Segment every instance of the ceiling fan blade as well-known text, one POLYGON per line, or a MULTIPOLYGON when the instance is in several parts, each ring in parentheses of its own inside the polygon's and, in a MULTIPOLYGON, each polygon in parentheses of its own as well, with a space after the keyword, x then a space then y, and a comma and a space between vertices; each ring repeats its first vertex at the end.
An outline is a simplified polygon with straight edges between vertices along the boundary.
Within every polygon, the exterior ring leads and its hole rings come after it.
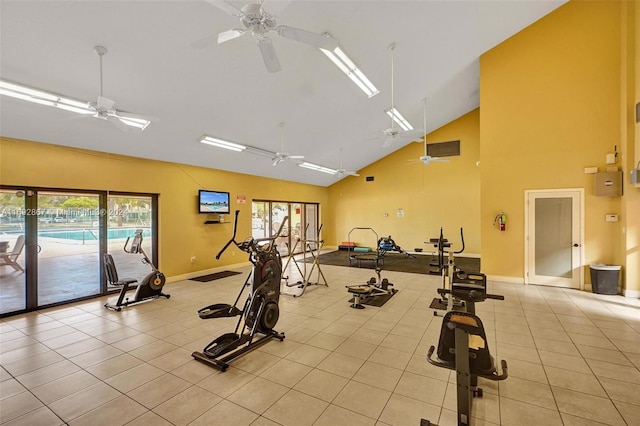
POLYGON ((424 142, 425 133, 426 133, 424 130, 420 129, 415 129, 408 132, 407 131, 408 137, 410 137, 412 142, 415 142, 420 143, 424 142))
POLYGON ((129 126, 121 121, 117 116, 113 115, 109 115, 106 119, 108 121, 120 130, 123 131, 128 131, 133 129, 129 126))
POLYGON ((256 42, 260 50, 266 69, 271 73, 275 73, 280 71, 281 67, 277 56, 272 44, 271 40, 267 37, 263 37, 256 42))
POLYGON ((448 163, 449 161, 450 160, 436 157, 432 157, 431 160, 431 161, 436 162, 448 163))
POLYGON ((387 148, 391 146, 395 139, 395 138, 391 136, 386 138, 384 143, 383 144, 383 148, 387 148))
POLYGON ((159 121, 158 117, 153 117, 146 115, 131 113, 123 111, 118 110, 115 115, 119 117, 136 119, 140 119, 155 122, 159 121))
POLYGON ((239 37, 243 35, 245 31, 246 30, 235 28, 230 30, 229 30, 219 33, 217 39, 217 43, 220 44, 225 42, 239 37))
POLYGON ((277 33, 282 37, 297 41, 327 50, 333 50, 338 46, 337 42, 333 39, 320 34, 315 33, 297 28, 281 25, 276 28, 277 33))
POLYGON ((288 155, 287 158, 294 159, 304 159, 304 156, 300 155, 288 155))
POLYGON ((273 159, 272 166, 276 166, 285 160, 284 159, 283 157, 277 157, 273 159))
POLYGON ((218 40, 219 34, 212 34, 214 35, 210 35, 203 38, 190 43, 189 45, 191 48, 198 49, 202 49, 210 47, 218 43, 218 40))
POLYGON ((116 110, 115 109, 115 101, 111 100, 111 99, 101 96, 99 96, 97 100, 97 108, 101 110, 110 111, 116 110))
POLYGON ((232 16, 240 17, 244 15, 243 14, 239 9, 223 0, 205 0, 209 3, 232 16))

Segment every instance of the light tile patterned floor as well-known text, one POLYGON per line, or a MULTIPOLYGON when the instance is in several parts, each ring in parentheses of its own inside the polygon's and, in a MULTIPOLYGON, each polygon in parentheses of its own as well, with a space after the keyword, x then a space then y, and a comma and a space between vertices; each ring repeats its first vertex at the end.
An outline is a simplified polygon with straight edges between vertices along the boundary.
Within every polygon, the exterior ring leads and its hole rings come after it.
MULTIPOLYGON (((443 426, 456 424, 455 373, 429 365, 424 357, 430 345, 436 345, 442 321, 428 308, 440 282, 439 277, 393 272, 382 272, 400 291, 382 308, 350 309, 345 285, 365 283, 373 271, 355 268, 322 266, 330 287, 310 287, 301 298, 281 296, 281 317, 276 329, 287 334, 283 343, 275 340, 235 361, 225 374, 192 359, 191 354, 222 333, 232 331, 235 319, 200 320, 195 311, 210 303, 233 302, 244 280, 243 274, 207 283, 184 281, 167 285, 171 297, 113 312, 103 308, 104 298, 3 319, 0 323, 0 420, 3 425, 252 425, 418 425, 422 417, 443 426)), ((490 292, 504 294, 506 301, 488 301, 476 306, 478 315, 482 318, 494 357, 508 360, 510 377, 504 382, 481 381, 485 396, 472 402, 475 425, 561 425, 640 425, 640 300, 552 288, 490 282, 490 292)))

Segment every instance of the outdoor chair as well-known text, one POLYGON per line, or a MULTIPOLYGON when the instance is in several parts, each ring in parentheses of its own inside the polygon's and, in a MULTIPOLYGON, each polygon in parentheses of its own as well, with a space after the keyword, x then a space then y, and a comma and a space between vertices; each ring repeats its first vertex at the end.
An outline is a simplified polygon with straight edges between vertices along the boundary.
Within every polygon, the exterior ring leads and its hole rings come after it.
POLYGON ((25 244, 25 239, 24 235, 20 235, 17 239, 15 244, 11 252, 0 253, 0 266, 10 266, 17 271, 25 272, 24 271, 23 267, 16 261, 21 254, 25 244))

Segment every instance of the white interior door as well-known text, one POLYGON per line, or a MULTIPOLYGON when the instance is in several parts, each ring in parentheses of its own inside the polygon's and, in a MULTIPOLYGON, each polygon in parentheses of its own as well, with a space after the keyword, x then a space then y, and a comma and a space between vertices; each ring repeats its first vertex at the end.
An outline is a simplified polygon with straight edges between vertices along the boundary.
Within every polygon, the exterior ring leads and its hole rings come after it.
POLYGON ((537 191, 526 191, 526 209, 527 214, 525 231, 526 243, 526 261, 525 282, 529 284, 536 284, 581 289, 583 284, 582 258, 583 200, 583 191, 579 189, 569 190, 537 191))

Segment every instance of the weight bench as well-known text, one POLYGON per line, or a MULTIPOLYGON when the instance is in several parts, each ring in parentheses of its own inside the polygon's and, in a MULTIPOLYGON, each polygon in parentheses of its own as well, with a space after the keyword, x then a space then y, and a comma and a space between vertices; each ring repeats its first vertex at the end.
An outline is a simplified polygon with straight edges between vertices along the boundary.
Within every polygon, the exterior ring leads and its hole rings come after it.
POLYGON ((362 309, 366 308, 361 304, 361 296, 369 296, 372 292, 372 288, 366 285, 364 286, 347 286, 347 292, 353 295, 353 303, 349 306, 356 309, 362 309))
POLYGON ((394 284, 390 283, 387 278, 381 279, 380 275, 381 269, 376 267, 376 272, 378 276, 378 281, 375 277, 371 277, 367 283, 363 285, 356 285, 346 286, 348 293, 353 294, 353 302, 350 306, 356 309, 365 309, 361 302, 363 297, 366 298, 373 298, 377 296, 392 295, 398 291, 394 288, 394 284))

